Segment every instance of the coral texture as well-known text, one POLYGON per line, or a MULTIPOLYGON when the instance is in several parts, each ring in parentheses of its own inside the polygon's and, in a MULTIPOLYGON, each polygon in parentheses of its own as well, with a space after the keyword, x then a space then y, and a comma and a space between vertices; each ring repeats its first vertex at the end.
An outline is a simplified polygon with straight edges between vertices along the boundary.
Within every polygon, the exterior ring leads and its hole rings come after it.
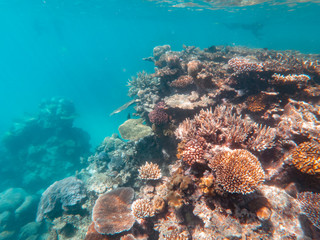
POLYGON ((272 75, 273 81, 272 79, 271 83, 281 85, 287 85, 291 84, 298 85, 300 88, 303 84, 304 85, 310 80, 310 76, 303 74, 298 75, 294 74, 290 74, 286 76, 280 75, 282 74, 276 74, 276 73, 272 75))
POLYGON ((206 143, 204 138, 203 137, 199 137, 189 141, 186 143, 183 142, 179 143, 178 148, 178 152, 177 156, 180 160, 182 158, 184 162, 185 162, 189 165, 191 165, 197 162, 202 163, 204 162, 204 155, 206 147, 206 143))
POLYGON ((62 180, 57 181, 47 188, 47 189, 42 195, 38 208, 37 216, 36 220, 41 222, 43 218, 49 214, 53 214, 53 212, 61 203, 62 210, 68 210, 68 208, 74 207, 83 200, 86 196, 86 191, 84 185, 82 181, 73 177, 69 177, 62 180))
POLYGON ((150 162, 151 163, 147 162, 146 161, 145 165, 141 166, 138 171, 139 171, 139 177, 140 179, 151 180, 157 180, 161 178, 162 177, 161 170, 157 164, 150 162))
POLYGON ((299 170, 304 173, 310 174, 311 175, 315 175, 320 178, 320 145, 316 143, 312 142, 305 142, 300 144, 299 143, 298 147, 293 150, 291 155, 291 159, 294 166, 299 170))
POLYGON ((230 151, 222 152, 212 159, 209 160, 209 166, 214 170, 216 174, 217 182, 222 185, 225 190, 231 193, 238 193, 247 194, 255 191, 258 186, 264 181, 265 175, 264 171, 258 159, 252 154, 246 150, 234 150, 230 151))
POLYGON ((247 147, 255 151, 261 151, 273 147, 275 135, 275 130, 266 126, 259 125, 247 118, 242 117, 237 111, 238 109, 228 106, 222 105, 217 107, 216 107, 214 111, 210 110, 202 110, 191 120, 188 119, 181 123, 175 132, 178 139, 186 140, 186 141, 202 137, 209 143, 230 146, 236 146, 247 147))
POLYGON ((297 198, 301 205, 301 208, 303 212, 312 223, 315 226, 319 229, 320 229, 320 194, 318 193, 307 192, 303 192, 298 194, 298 198, 297 198))
POLYGON ((133 215, 138 219, 144 219, 149 217, 153 217, 155 214, 155 212, 152 204, 151 201, 150 201, 146 199, 138 199, 133 202, 131 207, 133 215))
POLYGON ((134 189, 127 187, 123 187, 111 191, 99 197, 96 202, 93 209, 92 217, 96 231, 101 234, 110 234, 110 235, 122 232, 131 229, 135 221, 135 219, 131 211, 131 202, 133 198, 134 194, 134 189))
POLYGON ((151 111, 148 115, 150 122, 156 124, 156 125, 160 125, 164 124, 168 122, 169 118, 168 114, 165 111, 165 106, 164 102, 159 102, 161 103, 156 104, 155 108, 151 111))
POLYGON ((236 73, 237 74, 244 73, 242 72, 257 71, 262 71, 263 67, 264 66, 260 63, 253 62, 246 58, 235 57, 235 58, 230 59, 228 62, 229 66, 231 66, 236 73))
POLYGON ((192 84, 193 83, 193 79, 192 77, 188 75, 183 75, 185 76, 181 76, 176 80, 172 81, 170 85, 171 87, 180 88, 184 88, 192 84))

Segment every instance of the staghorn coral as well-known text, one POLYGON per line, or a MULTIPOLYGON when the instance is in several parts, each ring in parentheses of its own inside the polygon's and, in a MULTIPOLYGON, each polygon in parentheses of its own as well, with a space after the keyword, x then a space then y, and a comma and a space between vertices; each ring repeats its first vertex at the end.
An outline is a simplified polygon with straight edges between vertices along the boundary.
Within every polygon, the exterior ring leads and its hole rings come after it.
POLYGON ((251 61, 247 58, 236 57, 234 58, 233 58, 228 61, 228 65, 235 71, 235 74, 240 74, 246 72, 254 71, 258 71, 258 72, 263 70, 263 66, 262 63, 259 63, 251 61))
POLYGON ((307 192, 303 192, 298 194, 297 199, 300 203, 301 209, 302 211, 312 223, 313 225, 319 229, 320 229, 320 194, 318 193, 307 192))
POLYGON ((162 176, 161 171, 158 165, 154 163, 152 163, 146 162, 145 165, 141 166, 138 171, 139 171, 139 177, 140 179, 151 180, 157 180, 161 178, 162 176))
POLYGON ((305 142, 300 144, 299 143, 298 147, 293 150, 291 154, 290 158, 294 166, 300 171, 311 175, 315 175, 320 178, 320 145, 314 142, 305 142))
POLYGON ((270 81, 272 84, 281 85, 297 85, 299 88, 303 86, 310 80, 310 76, 303 74, 298 75, 294 74, 290 74, 285 76, 276 73, 272 75, 272 80, 270 81))
POLYGON ((175 132, 176 138, 187 141, 194 139, 198 137, 202 137, 209 143, 230 146, 236 146, 247 147, 255 151, 261 151, 274 147, 275 129, 257 124, 248 118, 243 118, 237 109, 226 105, 216 106, 215 111, 209 110, 202 110, 191 120, 187 119, 181 123, 175 132))
POLYGON ((131 229, 135 221, 135 219, 131 211, 131 202, 133 198, 134 194, 134 190, 129 187, 121 187, 123 188, 118 188, 107 193, 106 193, 98 198, 93 208, 92 218, 94 223, 95 230, 101 234, 110 234, 110 235, 122 232, 131 229))
POLYGON ((202 137, 198 137, 196 138, 191 140, 185 143, 183 142, 179 143, 178 148, 177 159, 181 159, 189 165, 192 165, 197 162, 199 163, 203 163, 204 161, 204 155, 206 147, 206 143, 204 138, 202 137))
POLYGON ((131 207, 133 215, 134 215, 136 219, 144 219, 149 217, 153 217, 155 215, 155 211, 152 204, 150 200, 144 199, 138 199, 133 202, 131 207))
POLYGON ((224 190, 231 193, 238 193, 247 194, 252 192, 256 190, 259 185, 264 181, 265 175, 264 171, 258 159, 252 154, 246 150, 234 150, 232 151, 226 151, 219 154, 215 157, 209 160, 209 167, 215 171, 216 177, 216 181, 223 186, 224 190))

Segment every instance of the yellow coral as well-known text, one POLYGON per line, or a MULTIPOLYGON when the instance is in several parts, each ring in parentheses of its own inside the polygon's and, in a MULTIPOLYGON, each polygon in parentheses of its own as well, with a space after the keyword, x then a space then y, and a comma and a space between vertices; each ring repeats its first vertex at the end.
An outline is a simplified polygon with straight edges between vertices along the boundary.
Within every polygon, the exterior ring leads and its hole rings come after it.
POLYGON ((209 167, 213 169, 216 174, 217 182, 222 185, 225 191, 232 193, 238 193, 247 194, 253 192, 264 180, 265 174, 258 159, 252 154, 248 150, 239 149, 238 150, 228 151, 223 152, 214 158, 209 161, 209 167))
POLYGON ((306 142, 299 144, 299 146, 295 149, 294 149, 291 155, 293 165, 300 171, 311 175, 316 175, 320 178, 320 145, 314 142, 306 142))

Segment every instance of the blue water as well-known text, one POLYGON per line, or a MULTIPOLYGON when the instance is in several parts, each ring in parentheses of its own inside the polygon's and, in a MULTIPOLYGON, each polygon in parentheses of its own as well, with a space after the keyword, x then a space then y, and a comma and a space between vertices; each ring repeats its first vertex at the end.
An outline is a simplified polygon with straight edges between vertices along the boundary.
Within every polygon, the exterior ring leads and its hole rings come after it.
POLYGON ((274 6, 266 4, 244 7, 228 7, 217 10, 202 10, 191 8, 173 8, 168 4, 157 4, 153 2, 132 0, 112 1, 93 0, 89 1, 35 0, 26 1, 14 0, 1 0, 0 29, 1 34, 0 43, 1 56, 0 61, 0 98, 2 113, 0 124, 1 134, 9 128, 12 119, 19 117, 25 112, 35 112, 41 99, 58 95, 71 100, 75 103, 79 116, 75 124, 90 133, 92 145, 96 146, 104 137, 116 132, 119 124, 126 120, 127 112, 109 118, 109 113, 128 101, 126 84, 129 78, 141 70, 152 71, 152 64, 141 60, 151 55, 153 47, 164 44, 170 44, 174 50, 181 50, 183 44, 197 46, 202 48, 217 44, 242 45, 252 47, 264 47, 272 49, 293 49, 305 52, 316 53, 320 52, 320 34, 319 30, 320 20, 318 16, 320 9, 319 5, 314 3, 302 3, 292 6, 284 5, 274 6))

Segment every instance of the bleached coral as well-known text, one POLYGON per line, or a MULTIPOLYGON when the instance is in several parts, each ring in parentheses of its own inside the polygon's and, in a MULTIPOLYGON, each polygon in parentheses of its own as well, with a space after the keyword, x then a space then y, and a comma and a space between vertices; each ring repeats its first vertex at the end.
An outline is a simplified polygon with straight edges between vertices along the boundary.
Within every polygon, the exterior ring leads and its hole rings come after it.
POLYGON ((161 178, 162 177, 161 170, 159 167, 159 165, 151 162, 146 162, 145 165, 141 166, 138 171, 139 171, 139 177, 140 179, 151 180, 157 180, 161 178))

